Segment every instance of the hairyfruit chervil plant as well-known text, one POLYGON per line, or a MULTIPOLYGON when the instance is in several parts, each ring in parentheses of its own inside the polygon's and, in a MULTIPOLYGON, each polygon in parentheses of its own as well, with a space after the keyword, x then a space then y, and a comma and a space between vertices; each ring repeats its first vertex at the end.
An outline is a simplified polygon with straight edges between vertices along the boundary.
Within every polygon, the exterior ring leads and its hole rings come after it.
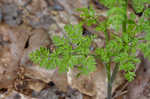
MULTIPOLYGON (((29 56, 32 61, 37 64, 48 69, 53 69, 58 68, 60 72, 67 72, 69 69, 76 68, 80 71, 80 74, 87 74, 94 71, 96 68, 96 63, 95 58, 98 57, 105 67, 107 75, 108 82, 107 95, 107 99, 112 99, 112 85, 115 79, 116 75, 118 71, 124 71, 125 78, 129 81, 133 80, 135 76, 135 72, 136 64, 141 61, 137 58, 137 49, 144 53, 144 56, 150 58, 150 49, 149 51, 150 43, 150 8, 144 8, 142 16, 137 19, 137 16, 133 13, 128 13, 128 0, 101 0, 101 4, 102 3, 109 8, 107 12, 107 17, 103 21, 99 21, 99 17, 96 13, 93 7, 85 8, 80 8, 77 10, 81 12, 80 16, 82 19, 82 23, 74 25, 69 24, 64 27, 66 33, 63 37, 57 36, 52 37, 53 44, 55 45, 55 49, 51 51, 46 48, 41 47, 41 48, 31 53, 29 56), (94 30, 103 32, 105 35, 105 42, 104 46, 100 48, 96 48, 93 53, 91 46, 93 39, 97 37, 94 35, 83 35, 82 25, 85 24, 89 27, 93 25, 95 26, 94 30), (116 64, 113 70, 111 70, 111 64, 112 62, 116 64), (143 34, 142 33, 146 36, 140 38, 139 34, 143 34)), ((150 3, 149 0, 143 0, 144 3, 150 3)))
POLYGON ((80 73, 87 74, 90 72, 92 72, 96 69, 95 65, 96 63, 94 57, 91 53, 91 51, 90 47, 93 39, 94 39, 94 35, 92 36, 83 36, 82 34, 83 32, 82 25, 80 24, 73 25, 69 24, 64 27, 66 33, 64 36, 64 37, 57 36, 53 36, 52 39, 54 46, 55 44, 55 49, 51 52, 46 48, 41 47, 40 49, 35 51, 30 54, 30 59, 35 63, 40 64, 40 66, 43 66, 48 69, 53 69, 57 67, 58 67, 60 73, 61 72, 65 72, 74 67, 77 67, 80 71, 80 73))

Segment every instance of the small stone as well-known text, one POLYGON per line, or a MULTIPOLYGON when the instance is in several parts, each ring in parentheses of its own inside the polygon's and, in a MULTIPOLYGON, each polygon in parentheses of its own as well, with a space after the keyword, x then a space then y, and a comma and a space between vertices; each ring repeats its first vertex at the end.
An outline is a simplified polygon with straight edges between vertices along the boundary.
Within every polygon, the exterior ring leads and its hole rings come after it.
POLYGON ((18 7, 16 6, 18 5, 16 5, 12 3, 13 4, 5 4, 2 6, 2 10, 3 18, 5 23, 11 26, 16 26, 21 24, 22 22, 21 13, 18 7))

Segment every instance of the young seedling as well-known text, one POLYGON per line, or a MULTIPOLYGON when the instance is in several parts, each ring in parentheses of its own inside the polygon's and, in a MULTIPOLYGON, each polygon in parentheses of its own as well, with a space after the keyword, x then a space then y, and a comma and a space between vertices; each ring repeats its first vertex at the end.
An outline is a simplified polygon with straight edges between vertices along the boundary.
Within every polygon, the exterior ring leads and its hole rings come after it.
MULTIPOLYGON (((137 16, 133 13, 128 13, 128 0, 101 0, 102 3, 110 9, 107 12, 107 17, 103 21, 99 21, 99 17, 93 7, 85 8, 80 8, 77 10, 81 12, 80 16, 83 20, 81 24, 72 25, 70 24, 65 26, 66 35, 63 37, 56 36, 52 37, 53 44, 55 45, 55 49, 51 52, 46 48, 41 47, 41 48, 35 51, 30 54, 30 59, 35 63, 39 64, 44 67, 48 69, 55 69, 57 66, 60 72, 67 72, 69 69, 76 68, 80 71, 80 74, 87 74, 94 71, 96 68, 96 63, 95 58, 98 57, 105 67, 108 81, 107 99, 112 99, 112 86, 118 72, 123 71, 126 79, 129 81, 132 81, 136 75, 135 76, 135 72, 136 64, 141 61, 137 58, 137 50, 143 51, 145 58, 150 58, 150 8, 144 8, 142 16, 137 20, 137 16), (90 27, 90 26, 94 25, 96 31, 102 31, 105 35, 105 42, 104 46, 100 48, 96 48, 93 53, 90 48, 93 40, 96 37, 93 35, 89 35, 83 36, 83 32, 82 25, 85 24, 90 27), (113 70, 111 68, 111 63, 115 63, 115 66, 113 70), (143 34, 142 33, 146 36, 140 38, 139 34, 143 34)), ((144 3, 150 3, 149 0, 143 0, 144 3)), ((136 0, 131 0, 134 1, 136 0)))

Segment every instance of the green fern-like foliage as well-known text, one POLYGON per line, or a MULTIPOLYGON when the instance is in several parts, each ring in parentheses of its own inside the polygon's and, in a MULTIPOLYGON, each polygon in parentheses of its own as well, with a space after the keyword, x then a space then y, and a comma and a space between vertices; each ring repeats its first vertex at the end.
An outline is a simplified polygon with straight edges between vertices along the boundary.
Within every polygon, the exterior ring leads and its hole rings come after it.
POLYGON ((100 56, 101 62, 102 60, 104 64, 109 64, 109 62, 113 62, 117 64, 119 64, 119 68, 120 70, 125 72, 125 77, 128 81, 132 81, 134 79, 135 75, 134 71, 135 69, 135 65, 141 61, 136 57, 136 52, 138 41, 136 38, 130 38, 129 35, 126 34, 121 37, 115 36, 114 35, 114 39, 110 40, 106 45, 106 47, 102 48, 97 48, 96 53, 100 56))
POLYGON ((140 13, 144 11, 145 7, 146 4, 150 4, 150 0, 130 0, 133 2, 131 2, 133 7, 136 12, 136 13, 140 13))
POLYGON ((80 71, 80 73, 87 74, 90 72, 92 72, 97 68, 95 67, 96 63, 94 58, 95 57, 90 54, 91 53, 90 48, 94 36, 84 36, 82 35, 83 31, 81 23, 76 25, 66 25, 65 27, 66 35, 63 37, 57 36, 53 36, 52 39, 54 46, 55 44, 55 49, 50 54, 50 51, 46 48, 41 47, 41 48, 35 51, 30 54, 30 58, 34 63, 39 64, 41 64, 39 65, 48 69, 53 69, 57 67, 58 67, 60 72, 64 72, 68 71, 69 67, 71 69, 75 67, 77 67, 80 71))
POLYGON ((82 8, 82 10, 79 10, 82 12, 81 17, 82 18, 84 23, 87 24, 86 22, 90 23, 89 27, 90 26, 93 24, 96 24, 96 28, 94 28, 98 31, 102 31, 105 35, 105 46, 104 46, 101 48, 97 48, 95 52, 100 58, 101 60, 104 64, 106 66, 107 74, 111 74, 110 66, 110 62, 113 62, 119 65, 119 70, 124 71, 125 73, 125 77, 128 81, 132 81, 133 80, 135 76, 135 72, 134 71, 136 67, 136 64, 140 62, 136 55, 137 50, 141 50, 144 53, 145 57, 150 57, 150 51, 148 50, 150 46, 150 23, 149 19, 150 17, 150 10, 148 9, 145 10, 143 15, 137 22, 136 17, 137 16, 133 13, 130 13, 128 18, 127 11, 127 0, 100 0, 101 4, 102 3, 109 8, 110 8, 107 12, 107 18, 101 22, 98 22, 97 18, 100 17, 96 15, 96 14, 93 10, 95 9, 93 8, 89 8, 91 9, 86 8, 82 8), (83 17, 85 16, 89 16, 89 13, 93 13, 91 17, 90 16, 90 20, 96 20, 93 22, 87 21, 87 18, 89 17, 83 17), (140 35, 141 33, 145 33, 146 34, 144 38, 138 37, 139 33, 140 35), (109 32, 106 31, 110 29, 114 29, 113 33, 109 32), (143 40, 144 40, 144 42, 140 41, 143 40), (95 16, 95 17, 93 16, 94 14, 95 16), (121 36, 120 34, 121 31, 121 36))
POLYGON ((143 16, 139 19, 139 23, 138 24, 140 25, 138 25, 140 29, 139 28, 140 31, 145 33, 145 35, 143 39, 143 43, 142 44, 138 44, 140 45, 138 46, 144 54, 144 55, 145 58, 149 58, 150 60, 150 49, 149 51, 150 47, 150 8, 149 8, 145 10, 143 16))
POLYGON ((93 6, 88 7, 90 8, 77 8, 77 11, 82 13, 80 15, 80 17, 84 20, 81 22, 87 25, 90 26, 97 23, 97 16, 95 11, 93 7, 93 6))
POLYGON ((125 4, 125 0, 99 0, 99 2, 106 6, 106 7, 111 8, 118 6, 118 7, 122 7, 124 6, 121 6, 125 4))

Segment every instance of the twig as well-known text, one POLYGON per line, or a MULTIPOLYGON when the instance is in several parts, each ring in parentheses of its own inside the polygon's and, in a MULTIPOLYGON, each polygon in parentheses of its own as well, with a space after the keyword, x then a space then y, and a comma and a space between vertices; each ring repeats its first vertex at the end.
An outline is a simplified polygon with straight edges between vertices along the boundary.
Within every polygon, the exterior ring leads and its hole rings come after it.
POLYGON ((129 91, 125 90, 127 91, 120 92, 113 97, 112 99, 114 99, 127 93, 129 91))
POLYGON ((127 82, 122 88, 121 90, 116 93, 116 95, 114 95, 112 99, 114 99, 122 95, 127 93, 127 91, 124 91, 126 87, 127 87, 129 83, 127 82))

